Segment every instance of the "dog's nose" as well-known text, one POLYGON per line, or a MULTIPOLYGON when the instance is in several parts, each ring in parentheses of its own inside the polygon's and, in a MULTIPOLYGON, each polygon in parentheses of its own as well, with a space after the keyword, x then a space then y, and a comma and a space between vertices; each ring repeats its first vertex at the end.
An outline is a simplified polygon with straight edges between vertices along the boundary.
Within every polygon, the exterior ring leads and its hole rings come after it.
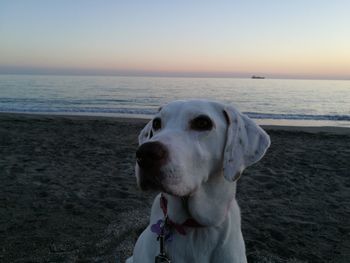
POLYGON ((168 152, 166 148, 162 143, 158 142, 148 142, 141 145, 136 152, 136 156, 138 165, 143 168, 151 168, 158 167, 163 164, 166 160, 168 155, 168 152))

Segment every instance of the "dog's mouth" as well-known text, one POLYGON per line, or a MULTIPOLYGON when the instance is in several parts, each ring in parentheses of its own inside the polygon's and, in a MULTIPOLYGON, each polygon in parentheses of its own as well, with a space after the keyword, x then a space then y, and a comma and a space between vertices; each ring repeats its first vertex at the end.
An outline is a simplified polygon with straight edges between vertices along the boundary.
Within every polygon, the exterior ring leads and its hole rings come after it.
POLYGON ((170 187, 167 185, 161 182, 154 180, 149 180, 146 178, 140 178, 139 185, 140 189, 143 191, 160 191, 167 194, 178 197, 190 196, 197 190, 189 191, 191 192, 184 191, 180 191, 173 188, 175 187, 170 187))
POLYGON ((162 184, 160 182, 153 180, 149 180, 148 178, 144 177, 140 177, 139 186, 143 191, 154 190, 162 190, 162 184))
POLYGON ((145 191, 150 190, 162 190, 162 182, 161 182, 163 177, 162 173, 157 169, 139 169, 138 174, 138 184, 141 189, 141 190, 145 191))
POLYGON ((175 196, 179 196, 179 197, 184 195, 184 193, 180 193, 176 186, 180 184, 180 179, 172 174, 165 173, 158 170, 148 170, 140 169, 138 172, 138 184, 141 190, 146 191, 159 191, 175 196))

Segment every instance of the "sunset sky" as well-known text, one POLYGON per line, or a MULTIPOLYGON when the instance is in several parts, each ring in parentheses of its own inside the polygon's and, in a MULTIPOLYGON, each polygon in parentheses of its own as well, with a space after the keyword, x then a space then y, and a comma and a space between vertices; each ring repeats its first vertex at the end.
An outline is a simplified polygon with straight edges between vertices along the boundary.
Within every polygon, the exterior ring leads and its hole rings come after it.
POLYGON ((225 76, 242 77, 256 74, 271 77, 350 79, 350 0, 248 0, 243 1, 165 0, 154 1, 150 0, 101 1, 95 0, 62 0, 58 1, 38 0, 0 0, 0 73, 91 74, 98 74, 180 76, 225 76))

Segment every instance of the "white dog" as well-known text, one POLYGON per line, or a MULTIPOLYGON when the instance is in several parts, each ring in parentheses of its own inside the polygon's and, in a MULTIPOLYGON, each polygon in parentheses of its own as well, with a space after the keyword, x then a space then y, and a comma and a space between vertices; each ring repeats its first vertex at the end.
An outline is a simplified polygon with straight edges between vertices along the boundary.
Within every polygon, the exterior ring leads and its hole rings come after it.
POLYGON ((240 210, 235 198, 236 188, 236 182, 245 168, 260 160, 270 145, 269 136, 257 125, 250 119, 231 106, 226 106, 216 102, 200 100, 172 102, 161 108, 154 118, 144 127, 139 136, 139 147, 137 151, 136 176, 138 185, 142 189, 153 189, 162 192, 155 199, 151 210, 150 223, 137 240, 132 257, 128 258, 127 263, 147 263, 162 262, 183 263, 189 262, 202 263, 219 263, 246 262, 245 245, 241 231, 240 210))

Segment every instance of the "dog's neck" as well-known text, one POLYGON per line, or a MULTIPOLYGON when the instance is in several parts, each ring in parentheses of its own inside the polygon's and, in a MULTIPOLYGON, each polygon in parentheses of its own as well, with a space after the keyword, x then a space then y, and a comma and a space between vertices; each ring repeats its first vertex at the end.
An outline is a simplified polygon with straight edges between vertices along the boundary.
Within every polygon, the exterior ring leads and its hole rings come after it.
POLYGON ((183 223, 187 219, 192 217, 188 210, 188 197, 180 197, 172 195, 166 193, 162 193, 165 198, 166 198, 167 202, 167 216, 174 222, 179 224, 183 223))
POLYGON ((216 226, 221 224, 226 218, 228 212, 235 197, 236 189, 236 183, 227 182, 224 178, 222 174, 212 177, 200 187, 191 196, 185 197, 179 197, 164 193, 164 197, 168 200, 168 209, 167 209, 169 218, 176 223, 180 224, 191 217, 200 224, 204 226, 216 226))

